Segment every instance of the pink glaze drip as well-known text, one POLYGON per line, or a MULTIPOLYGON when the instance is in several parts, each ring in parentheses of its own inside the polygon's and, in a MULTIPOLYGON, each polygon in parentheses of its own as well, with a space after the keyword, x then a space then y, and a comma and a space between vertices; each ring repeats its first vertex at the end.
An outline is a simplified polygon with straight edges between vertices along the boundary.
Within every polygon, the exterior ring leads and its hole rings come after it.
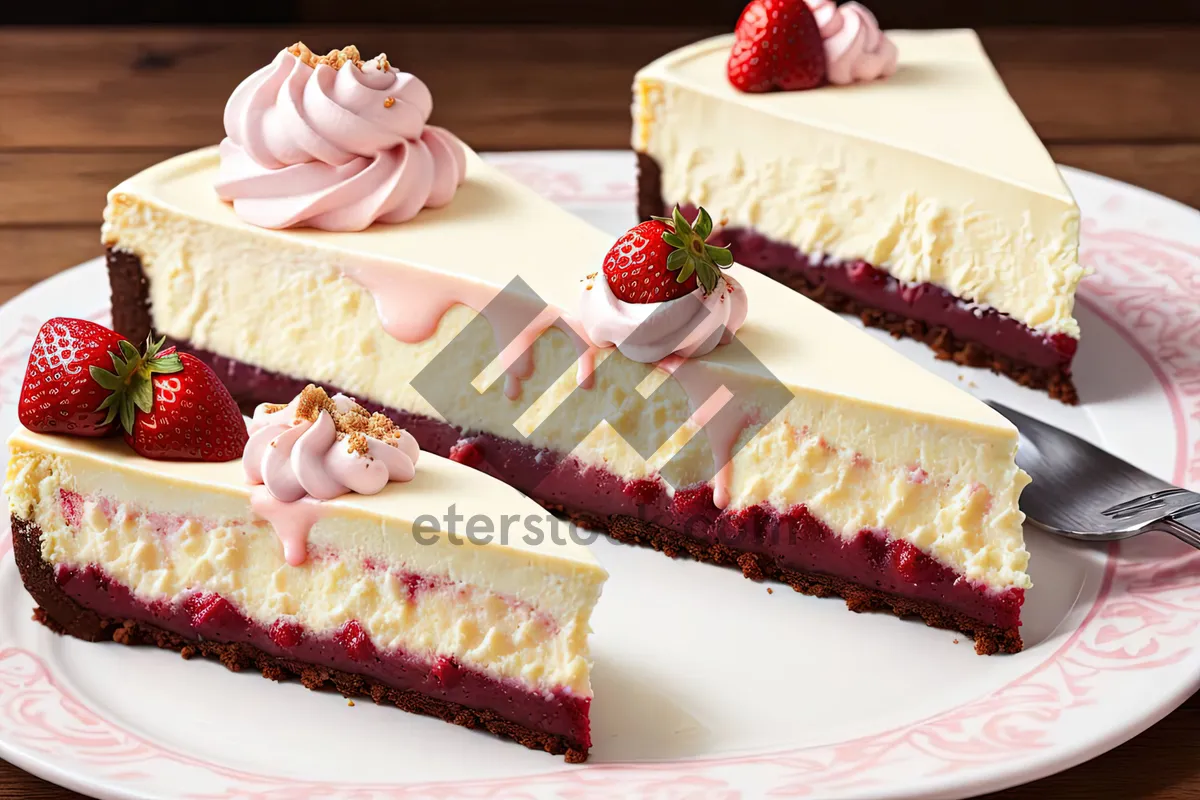
POLYGON ((549 327, 559 328, 571 338, 578 356, 577 381, 582 388, 590 388, 596 353, 599 349, 587 336, 582 325, 559 308, 545 305, 537 298, 454 275, 434 274, 396 263, 383 263, 364 260, 343 267, 344 274, 372 294, 384 331, 401 342, 416 344, 432 337, 445 314, 455 305, 464 305, 483 315, 491 326, 505 375, 505 396, 514 401, 520 396, 523 382, 534 373, 532 345, 549 327))
POLYGON ((306 561, 308 537, 311 529, 323 514, 323 506, 321 502, 308 497, 290 502, 284 502, 275 498, 265 486, 256 486, 251 493, 251 506, 253 511, 272 525, 283 546, 285 561, 292 566, 300 566, 306 561))
MULTIPOLYGON (((533 374, 533 343, 552 326, 570 335, 578 353, 577 382, 582 388, 591 388, 596 354, 601 349, 587 334, 581 322, 535 298, 454 275, 433 274, 401 264, 362 260, 344 267, 345 274, 372 294, 384 331, 401 342, 416 344, 433 336, 441 320, 453 305, 462 304, 484 315, 491 326, 505 375, 504 395, 512 401, 521 396, 522 382, 533 374)), ((725 402, 710 408, 713 393, 724 387, 713 370, 702 367, 679 369, 688 359, 672 354, 658 364, 681 383, 690 400, 694 415, 705 408, 704 417, 696 419, 708 436, 717 473, 714 477, 714 496, 720 509, 729 504, 733 446, 751 417, 731 411, 719 414, 725 402)), ((746 313, 743 305, 736 321, 739 326, 746 313)))
MULTIPOLYGON (((260 404, 249 426, 251 434, 242 462, 247 481, 257 487, 252 494, 252 508, 271 523, 280 537, 288 564, 299 566, 307 557, 307 536, 321 513, 320 501, 330 500, 347 493, 377 494, 390 482, 407 482, 414 477, 419 451, 415 438, 406 431, 392 428, 390 433, 359 433, 364 450, 351 447, 349 437, 339 431, 329 411, 321 409, 314 421, 297 416, 300 404, 311 387, 283 408, 260 404)), ((352 399, 337 393, 330 399, 338 414, 365 413, 352 399)))
POLYGON ((692 412, 691 420, 707 435, 716 471, 712 480, 713 502, 717 509, 725 509, 731 501, 730 486, 732 479, 732 461, 734 445, 742 432, 752 421, 752 415, 735 407, 727 407, 734 396, 716 372, 679 356, 671 356, 659 363, 660 367, 672 375, 687 394, 692 412))
MULTIPOLYGON (((589 337, 582 322, 566 314, 562 309, 544 304, 540 299, 458 276, 424 271, 400 263, 363 260, 343 266, 344 274, 372 294, 383 329, 400 342, 415 344, 433 337, 443 316, 455 305, 462 304, 483 315, 491 326, 499 354, 498 359, 505 372, 504 396, 513 401, 521 396, 523 382, 533 374, 533 345, 540 336, 553 326, 570 335, 578 353, 577 384, 586 389, 592 386, 596 353, 602 348, 589 337)), ((704 408, 704 417, 697 420, 709 438, 715 467, 714 492, 719 509, 729 504, 733 446, 751 417, 731 411, 720 413, 725 401, 710 409, 709 400, 723 385, 712 370, 702 367, 680 370, 680 365, 688 360, 679 355, 669 355, 658 364, 678 380, 688 395, 694 415, 704 408)), ((744 298, 731 283, 738 308, 722 317, 736 330, 746 318, 744 298)), ((707 338, 714 330, 707 327, 686 339, 689 349, 702 334, 707 338)))

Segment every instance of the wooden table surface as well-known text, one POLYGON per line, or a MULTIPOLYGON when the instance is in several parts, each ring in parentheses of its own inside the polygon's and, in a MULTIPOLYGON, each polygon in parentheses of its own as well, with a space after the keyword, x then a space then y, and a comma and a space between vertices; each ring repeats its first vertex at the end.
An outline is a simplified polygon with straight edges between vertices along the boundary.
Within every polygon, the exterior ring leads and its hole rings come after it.
MULTIPOLYGON (((629 86, 635 69, 668 50, 715 31, 678 28, 629 29, 503 28, 323 28, 315 29, 200 30, 0 29, 0 262, 0 303, 60 270, 100 254, 99 225, 106 191, 122 178, 169 155, 217 142, 222 134, 222 107, 236 83, 296 39, 322 50, 354 42, 368 56, 386 50, 394 64, 422 76, 435 96, 434 121, 453 130, 477 150, 627 148, 629 139, 629 86)), ((1134 183, 1196 207, 1200 202, 1200 29, 1040 29, 988 29, 980 34, 1009 89, 1057 161, 1134 183)), ((1118 798, 1200 800, 1200 694, 1140 737, 1066 773, 992 796, 1006 800, 1118 798)), ((0 760, 0 797, 40 800, 80 797, 30 776, 0 760)))

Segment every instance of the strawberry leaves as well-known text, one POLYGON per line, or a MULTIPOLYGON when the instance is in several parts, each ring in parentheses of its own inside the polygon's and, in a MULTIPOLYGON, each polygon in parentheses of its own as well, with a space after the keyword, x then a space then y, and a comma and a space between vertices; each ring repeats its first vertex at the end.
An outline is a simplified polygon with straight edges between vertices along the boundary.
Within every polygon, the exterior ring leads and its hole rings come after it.
POLYGON ((129 342, 123 339, 119 343, 119 352, 109 351, 114 366, 112 372, 94 365, 89 368, 90 377, 109 393, 95 411, 108 410, 103 425, 108 425, 119 418, 121 427, 128 433, 133 431, 137 410, 151 414, 154 398, 153 375, 175 373, 183 370, 183 363, 173 347, 163 350, 164 337, 155 342, 148 338, 144 352, 140 352, 129 342))
POLYGON ((706 296, 715 290, 720 277, 720 271, 734 263, 730 249, 707 244, 706 240, 713 230, 713 222, 710 214, 701 207, 694 222, 689 222, 676 206, 671 218, 657 217, 652 218, 669 226, 673 229, 662 234, 662 240, 673 249, 666 258, 666 266, 675 276, 678 283, 685 283, 694 275, 706 296))

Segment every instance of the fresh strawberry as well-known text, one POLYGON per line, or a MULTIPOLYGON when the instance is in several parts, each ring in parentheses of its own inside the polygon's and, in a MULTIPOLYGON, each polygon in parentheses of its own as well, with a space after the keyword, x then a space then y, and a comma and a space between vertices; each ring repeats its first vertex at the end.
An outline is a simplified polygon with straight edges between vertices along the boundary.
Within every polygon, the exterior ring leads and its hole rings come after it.
POLYGON ((241 457, 248 438, 246 425, 236 403, 212 369, 190 353, 177 355, 182 369, 170 375, 156 375, 153 379, 153 397, 145 406, 138 404, 138 412, 130 425, 125 427, 125 439, 136 452, 147 458, 165 460, 210 461, 230 461, 241 457))
POLYGON ((728 79, 734 87, 744 92, 758 93, 776 90, 801 90, 814 88, 824 83, 826 72, 826 56, 818 24, 806 0, 752 0, 743 11, 735 29, 735 41, 727 65, 728 79))
POLYGON ((150 390, 149 376, 156 372, 169 372, 174 368, 171 359, 151 351, 141 354, 122 336, 91 321, 68 318, 53 318, 41 327, 33 344, 19 400, 18 414, 22 425, 33 431, 91 437, 103 436, 114 430, 114 423, 124 408, 132 420, 135 399, 144 397, 150 390))
POLYGON ((636 226, 618 239, 606 256, 603 265, 603 273, 614 295, 625 302, 643 304, 663 302, 683 296, 701 286, 706 296, 716 288, 721 269, 733 264, 732 255, 728 249, 706 244, 706 239, 712 231, 713 223, 709 213, 701 208, 694 223, 689 223, 676 207, 671 219, 657 217, 636 226))

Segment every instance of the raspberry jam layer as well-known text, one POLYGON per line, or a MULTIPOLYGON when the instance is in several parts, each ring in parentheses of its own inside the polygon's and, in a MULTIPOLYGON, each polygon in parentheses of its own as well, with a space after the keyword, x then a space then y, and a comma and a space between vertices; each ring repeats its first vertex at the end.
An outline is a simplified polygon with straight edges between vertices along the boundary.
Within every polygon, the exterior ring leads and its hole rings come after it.
POLYGON ((186 639, 247 644, 271 656, 372 678, 398 691, 411 691, 430 698, 493 713, 523 728, 564 738, 573 749, 585 754, 590 746, 589 699, 561 690, 546 692, 506 679, 498 679, 467 667, 450 658, 440 657, 433 663, 399 649, 378 650, 357 621, 351 620, 332 633, 315 634, 289 618, 281 618, 268 628, 246 619, 228 599, 212 593, 190 595, 183 603, 146 602, 96 567, 74 569, 58 564, 53 577, 63 593, 86 608, 113 619, 138 621, 169 631, 186 639))
MULTIPOLYGON (((890 608, 898 614, 918 613, 928 622, 975 636, 977 652, 1020 651, 1019 629, 1024 590, 1015 587, 998 590, 971 580, 919 550, 889 539, 883 532, 863 531, 851 541, 839 536, 801 507, 782 512, 762 506, 731 513, 717 510, 709 487, 683 491, 670 498, 658 483, 637 481, 630 483, 605 470, 585 467, 563 454, 487 434, 473 435, 439 420, 357 398, 369 411, 385 413, 415 437, 422 449, 488 472, 553 510, 561 510, 577 522, 609 531, 636 529, 645 536, 618 538, 651 544, 670 554, 684 551, 673 543, 662 547, 654 540, 662 530, 709 548, 703 552, 686 547, 687 552, 702 560, 740 566, 746 574, 777 577, 803 592, 850 597, 849 584, 857 596, 872 595, 871 607, 890 608), (761 561, 753 570, 739 562, 739 554, 761 561), (799 573, 817 577, 816 581, 794 580, 799 573), (889 604, 888 597, 912 602, 889 604)), ((286 376, 178 341, 178 346, 202 359, 214 369, 246 414, 259 404, 296 396, 311 380, 286 376)), ((113 291, 114 328, 132 340, 143 340, 152 330, 148 291, 139 259, 131 254, 109 250, 108 263, 113 291)), ((326 384, 329 392, 344 391, 326 384)))
MULTIPOLYGON (((798 277, 809 287, 825 287, 862 305, 901 317, 948 328, 959 338, 970 341, 1022 363, 1042 368, 1062 370, 1067 374, 1078 345, 1078 340, 1063 334, 1045 335, 994 309, 968 302, 933 284, 927 283, 916 284, 900 281, 885 271, 864 261, 813 260, 791 245, 773 241, 752 230, 734 227, 717 230, 710 239, 714 244, 730 247, 737 262, 760 272, 786 285, 796 285, 798 277)), ((682 207, 683 214, 695 216, 697 210, 691 205, 682 207)))
MULTIPOLYGON (((457 428, 441 421, 359 399, 366 408, 386 414, 415 436, 422 449, 448 457, 497 477, 547 506, 561 509, 575 519, 606 527, 613 517, 630 517, 648 526, 658 526, 701 541, 723 545, 738 552, 763 556, 791 571, 830 575, 882 593, 926 601, 991 627, 1011 630, 1018 627, 1025 590, 1014 588, 999 591, 972 581, 909 544, 866 530, 850 541, 840 537, 800 506, 783 513, 764 505, 732 512, 718 510, 708 486, 678 492, 671 498, 656 481, 627 482, 606 470, 584 466, 564 455, 488 434, 464 436, 457 428)), ((180 343, 180 347, 196 354, 212 366, 245 411, 279 397, 293 396, 308 382, 276 374, 180 343)))
POLYGON ((832 576, 884 594, 926 601, 994 628, 1017 629, 1025 590, 1014 588, 998 591, 969 580, 906 541, 889 538, 881 532, 863 530, 850 540, 838 535, 801 505, 781 512, 763 503, 733 512, 719 510, 713 502, 712 486, 705 485, 676 492, 672 498, 656 480, 626 481, 605 470, 581 465, 577 460, 559 458, 551 469, 545 470, 551 454, 489 435, 471 438, 483 457, 479 467, 583 521, 595 520, 603 524, 617 517, 631 518, 651 529, 661 528, 739 553, 764 557, 771 564, 791 572, 832 576))

